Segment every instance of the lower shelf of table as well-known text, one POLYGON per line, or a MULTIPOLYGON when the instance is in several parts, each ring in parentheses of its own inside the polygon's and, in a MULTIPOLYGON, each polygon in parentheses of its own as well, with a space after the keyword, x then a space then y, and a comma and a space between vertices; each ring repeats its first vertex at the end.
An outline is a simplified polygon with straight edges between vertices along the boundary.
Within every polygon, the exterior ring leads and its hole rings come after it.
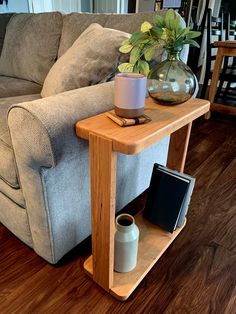
MULTIPOLYGON (((113 296, 119 300, 124 301, 127 299, 150 270, 165 251, 178 235, 184 227, 178 228, 172 234, 150 223, 142 217, 142 212, 135 217, 136 224, 139 227, 140 235, 138 257, 138 261, 137 265, 133 271, 126 273, 122 273, 114 272, 114 282, 113 286, 109 291, 113 296)), ((87 273, 91 276, 93 276, 92 256, 91 256, 84 262, 84 267, 87 273)))

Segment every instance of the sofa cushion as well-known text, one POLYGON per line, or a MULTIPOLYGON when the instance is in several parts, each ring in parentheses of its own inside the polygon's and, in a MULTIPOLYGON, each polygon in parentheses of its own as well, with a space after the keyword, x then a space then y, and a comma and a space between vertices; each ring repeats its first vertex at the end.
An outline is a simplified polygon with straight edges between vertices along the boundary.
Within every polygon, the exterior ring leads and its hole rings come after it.
MULTIPOLYGON (((131 33, 140 30, 141 23, 145 21, 153 22, 154 17, 157 13, 158 12, 141 12, 134 14, 106 14, 76 13, 68 14, 63 17, 63 23, 62 34, 58 53, 58 57, 60 57, 71 47, 74 42, 91 23, 97 23, 105 27, 115 29, 126 32, 131 33)), ((165 16, 166 10, 161 10, 158 14, 165 16)))
MULTIPOLYGON (((145 21, 148 21, 152 23, 154 18, 157 14, 157 12, 139 12, 141 13, 133 14, 109 14, 104 26, 104 27, 113 28, 121 31, 125 31, 131 33, 135 32, 136 31, 140 31, 141 24, 145 21)), ((160 15, 164 16, 166 12, 166 10, 160 10, 162 11, 158 11, 158 15, 160 15)))
POLYGON ((15 167, 14 160, 14 155, 11 147, 7 145, 2 141, 0 139, 0 154, 1 158, 0 163, 0 178, 5 182, 12 187, 17 188, 19 187, 19 185, 15 167))
POLYGON ((42 85, 45 78, 49 70, 55 61, 57 55, 62 26, 62 15, 57 12, 55 13, 45 13, 35 14, 23 13, 12 16, 7 26, 4 43, 0 60, 0 75, 15 77, 35 82, 42 85))
MULTIPOLYGON (((12 202, 12 201, 23 208, 26 208, 25 200, 21 188, 14 188, 10 186, 8 186, 10 185, 0 178, 0 194, 1 196, 1 192, 5 197, 7 197, 10 202, 12 202)), ((1 218, 0 221, 2 222, 1 218)), ((2 206, 2 203, 1 204, 2 206)))
POLYGON ((70 13, 72 14, 68 14, 63 17, 63 25, 62 32, 59 49, 58 52, 58 58, 62 56, 72 45, 79 36, 93 23, 97 23, 101 25, 102 26, 104 26, 106 21, 107 21, 109 15, 107 14, 100 14, 80 13, 70 13))
MULTIPOLYGON (((31 233, 29 223, 27 210, 23 208, 18 206, 10 199, 4 195, 5 194, 0 193, 0 202, 1 206, 0 215, 0 220, 2 224, 6 226, 11 232, 28 245, 32 247, 33 246, 31 233)), ((1 185, 0 183, 0 187, 1 189, 1 185)), ((4 244, 8 245, 7 243, 4 244)))
POLYGON ((7 13, 3 14, 0 14, 0 56, 1 54, 1 53, 3 45, 6 29, 6 27, 11 17, 14 13, 7 13))
POLYGON ((105 78, 115 67, 120 54, 118 50, 122 42, 130 36, 128 33, 121 32, 116 30, 105 28, 98 24, 94 23, 89 26, 80 36, 61 58, 59 58, 49 72, 45 80, 41 94, 43 98, 66 91, 96 84, 105 78))
POLYGON ((40 95, 25 95, 27 96, 12 97, 4 98, 0 98, 0 178, 9 185, 15 188, 19 188, 19 183, 18 183, 16 167, 15 168, 14 154, 12 149, 11 142, 7 122, 7 114, 8 110, 11 105, 27 101, 35 100, 40 98, 40 95))
POLYGON ((36 83, 21 79, 19 79, 11 77, 4 76, 0 76, 0 98, 11 97, 24 95, 39 94, 41 91, 42 87, 43 86, 36 83))

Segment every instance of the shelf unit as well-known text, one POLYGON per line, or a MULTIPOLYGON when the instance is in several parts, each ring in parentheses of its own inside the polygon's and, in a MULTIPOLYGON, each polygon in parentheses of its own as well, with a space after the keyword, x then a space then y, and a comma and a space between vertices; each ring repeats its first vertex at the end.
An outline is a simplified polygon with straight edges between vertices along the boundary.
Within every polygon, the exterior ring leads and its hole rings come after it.
POLYGON ((159 106, 150 97, 145 104, 145 114, 149 116, 152 121, 146 124, 123 128, 114 123, 103 113, 78 122, 76 126, 76 134, 80 137, 89 141, 90 153, 91 197, 92 251, 92 255, 84 264, 85 269, 92 277, 95 282, 118 299, 122 301, 126 300, 183 228, 178 229, 172 234, 161 229, 144 220, 140 213, 135 220, 140 229, 140 237, 138 263, 135 269, 127 274, 121 274, 114 272, 114 250, 116 179, 116 169, 117 153, 130 154, 135 154, 149 147, 166 136, 171 135, 167 161, 167 167, 183 171, 186 157, 192 121, 209 111, 210 104, 208 100, 192 99, 178 106, 159 106))

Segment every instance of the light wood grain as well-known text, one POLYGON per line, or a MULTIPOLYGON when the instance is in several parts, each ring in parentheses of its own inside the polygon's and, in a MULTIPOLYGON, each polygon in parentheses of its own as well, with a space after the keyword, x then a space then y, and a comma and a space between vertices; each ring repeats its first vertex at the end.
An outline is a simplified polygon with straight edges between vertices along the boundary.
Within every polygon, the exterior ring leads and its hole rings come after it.
POLYGON ((214 101, 215 95, 216 94, 217 86, 221 69, 223 58, 224 56, 222 52, 223 52, 221 48, 218 48, 218 50, 215 63, 214 66, 214 68, 212 76, 211 83, 209 91, 209 98, 211 105, 214 101))
POLYGON ((183 172, 186 158, 189 140, 191 131, 192 123, 190 123, 185 126, 171 134, 170 142, 169 146, 168 155, 167 166, 172 169, 179 170, 177 171, 183 172))
POLYGON ((211 104, 211 111, 216 112, 221 112, 227 114, 229 114, 235 116, 236 114, 236 108, 235 106, 225 105, 216 103, 212 103, 214 104, 211 104))
POLYGON ((236 41, 216 41, 215 43, 214 41, 214 45, 215 47, 230 48, 236 48, 236 41))
MULTIPOLYGON (((236 41, 219 41, 214 43, 214 47, 218 47, 216 59, 214 66, 209 92, 209 100, 211 104, 210 110, 213 111, 221 112, 235 115, 235 111, 232 106, 221 105, 219 104, 214 103, 214 101, 217 89, 217 86, 219 78, 223 60, 225 56, 232 57, 236 57, 236 41)), ((205 115, 206 120, 210 118, 210 113, 209 113, 205 115)))
POLYGON ((139 152, 160 140, 164 137, 174 132, 209 111, 210 104, 208 100, 192 99, 180 105, 174 106, 162 106, 157 104, 150 98, 146 100, 145 109, 145 114, 149 116, 152 120, 152 121, 146 124, 123 128, 117 125, 103 114, 98 115, 85 120, 79 121, 76 125, 76 132, 78 136, 85 139, 89 140, 89 133, 92 132, 101 136, 111 139, 113 143, 113 150, 119 152, 126 154, 134 154, 139 152))
POLYGON ((91 195, 92 243, 92 250, 94 258, 93 260, 94 280, 108 292, 113 283, 113 272, 114 250, 114 242, 115 202, 116 180, 116 160, 117 158, 116 153, 112 151, 112 141, 98 136, 92 133, 89 135, 90 147, 91 195))
MULTIPOLYGON (((139 228, 140 232, 139 248, 138 255, 138 260, 137 265, 135 269, 128 273, 122 273, 114 272, 114 281, 113 285, 110 290, 110 292, 113 296, 122 301, 125 301, 135 289, 142 280, 151 269, 163 253, 179 234, 183 228, 178 228, 172 234, 162 229, 157 226, 152 224, 143 218, 142 213, 139 213, 135 218, 136 223, 139 228)), ((93 259, 91 255, 84 263, 85 270, 93 277, 93 259)))

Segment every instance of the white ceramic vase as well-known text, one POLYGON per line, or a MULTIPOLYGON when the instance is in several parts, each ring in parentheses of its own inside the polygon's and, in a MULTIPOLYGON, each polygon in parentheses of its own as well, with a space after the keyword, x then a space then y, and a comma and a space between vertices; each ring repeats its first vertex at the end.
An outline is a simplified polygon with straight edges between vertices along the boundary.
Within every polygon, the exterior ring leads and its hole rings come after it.
POLYGON ((138 250, 139 230, 135 223, 134 219, 131 215, 127 214, 122 214, 116 217, 116 223, 115 243, 114 262, 114 270, 118 272, 128 272, 135 268, 137 261, 138 250))

